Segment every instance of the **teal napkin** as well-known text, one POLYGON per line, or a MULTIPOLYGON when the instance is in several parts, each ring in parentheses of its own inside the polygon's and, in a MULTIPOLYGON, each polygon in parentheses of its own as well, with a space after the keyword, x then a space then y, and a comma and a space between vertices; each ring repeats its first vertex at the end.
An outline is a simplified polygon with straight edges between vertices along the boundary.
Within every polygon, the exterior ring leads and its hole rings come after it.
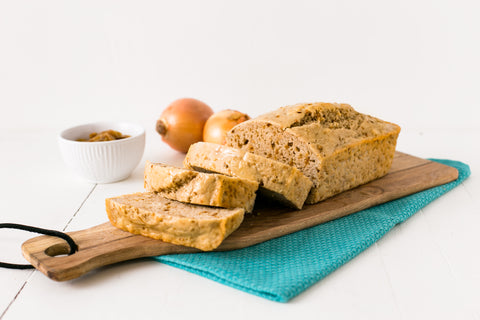
POLYGON ((456 161, 432 159, 433 160, 457 168, 459 172, 459 178, 455 181, 355 213, 348 216, 278 238, 247 248, 226 252, 212 252, 192 254, 183 254, 154 257, 155 260, 177 267, 258 296, 278 302, 286 302, 299 294, 353 258, 378 240, 396 225, 404 221, 432 201, 457 186, 470 175, 470 169, 468 165, 456 161))

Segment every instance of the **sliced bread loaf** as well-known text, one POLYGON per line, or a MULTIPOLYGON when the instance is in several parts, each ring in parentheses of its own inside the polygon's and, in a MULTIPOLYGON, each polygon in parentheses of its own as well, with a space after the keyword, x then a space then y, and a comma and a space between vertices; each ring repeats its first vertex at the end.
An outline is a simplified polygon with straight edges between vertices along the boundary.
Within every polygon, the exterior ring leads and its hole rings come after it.
POLYGON ((147 191, 152 191, 157 192, 167 198, 187 203, 227 208, 234 208, 239 207, 245 209, 247 213, 253 211, 258 183, 254 181, 218 174, 205 173, 187 169, 174 167, 158 163, 152 163, 147 161, 145 166, 144 177, 144 186, 147 191))
POLYGON ((313 181, 313 186, 307 199, 306 203, 315 203, 341 192, 365 183, 384 175, 389 171, 393 158, 400 127, 394 124, 355 111, 350 105, 333 103, 308 103, 283 107, 237 125, 227 134, 226 145, 277 160, 298 168, 313 181))
POLYGON ((296 209, 301 209, 313 183, 301 171, 294 167, 268 158, 226 146, 205 142, 199 142, 190 146, 184 161, 184 166, 191 169, 199 171, 215 172, 235 177, 252 180, 260 185, 260 192, 281 202, 296 209))
POLYGON ((145 192, 126 195, 106 199, 106 209, 109 219, 114 226, 128 232, 141 235, 175 244, 197 248, 206 251, 216 249, 228 235, 238 228, 243 220, 244 212, 243 208, 227 209, 217 208, 187 204, 165 198, 155 192, 145 192))

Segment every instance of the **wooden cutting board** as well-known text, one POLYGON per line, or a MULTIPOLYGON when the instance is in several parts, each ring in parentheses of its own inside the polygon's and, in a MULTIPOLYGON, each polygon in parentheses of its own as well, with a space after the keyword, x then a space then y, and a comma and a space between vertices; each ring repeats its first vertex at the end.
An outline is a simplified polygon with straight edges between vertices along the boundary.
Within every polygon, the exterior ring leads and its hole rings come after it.
MULTIPOLYGON (((336 196, 314 205, 307 205, 301 210, 294 210, 269 203, 259 203, 252 214, 246 215, 240 227, 227 238, 216 251, 233 250, 250 246, 297 231, 354 213, 373 206, 458 179, 458 171, 454 168, 403 153, 397 152, 390 172, 384 177, 336 196)), ((62 281, 73 279, 99 267, 137 258, 178 253, 201 252, 197 249, 171 244, 126 232, 116 228, 108 222, 85 230, 68 233, 78 245, 79 251, 72 255, 66 255, 69 251, 68 245, 64 240, 49 236, 41 236, 26 241, 22 246, 23 255, 32 265, 53 280, 62 281)))

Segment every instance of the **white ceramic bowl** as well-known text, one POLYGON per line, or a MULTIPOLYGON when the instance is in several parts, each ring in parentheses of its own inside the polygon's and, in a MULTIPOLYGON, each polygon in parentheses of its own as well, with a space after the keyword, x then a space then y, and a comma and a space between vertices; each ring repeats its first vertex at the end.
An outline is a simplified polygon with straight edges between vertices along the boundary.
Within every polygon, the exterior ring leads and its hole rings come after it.
POLYGON ((143 127, 135 124, 123 122, 98 122, 96 123, 84 124, 67 129, 61 132, 58 139, 61 153, 66 165, 81 177, 90 182, 97 183, 109 183, 123 180, 129 176, 139 163, 143 156, 145 144, 145 131, 143 127), (84 142, 76 141, 77 139, 86 138, 93 132, 101 132, 109 129, 118 131, 125 135, 129 135, 130 137, 118 140, 98 142, 84 142))

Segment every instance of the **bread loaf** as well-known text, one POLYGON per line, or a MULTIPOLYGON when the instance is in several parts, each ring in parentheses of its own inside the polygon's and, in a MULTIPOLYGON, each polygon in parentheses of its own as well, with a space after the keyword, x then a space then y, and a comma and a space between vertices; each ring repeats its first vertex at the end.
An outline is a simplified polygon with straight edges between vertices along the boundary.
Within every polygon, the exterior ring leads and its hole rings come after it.
POLYGON ((187 203, 227 208, 234 208, 238 207, 243 208, 248 212, 252 212, 255 201, 258 184, 256 181, 252 181, 235 177, 231 177, 219 174, 205 173, 187 169, 174 167, 158 163, 152 163, 147 161, 145 166, 144 177, 144 186, 147 191, 152 191, 157 192, 167 198, 187 203))
POLYGON ((313 186, 307 199, 306 203, 315 203, 339 193, 383 176, 389 171, 394 155, 396 143, 400 130, 399 126, 356 111, 349 105, 333 103, 308 103, 283 107, 237 125, 227 134, 226 145, 277 160, 296 167, 312 180, 313 186))
POLYGON ((296 168, 280 162, 247 152, 229 147, 212 143, 203 142, 199 142, 190 146, 184 161, 184 166, 198 171, 216 172, 230 176, 237 177, 254 181, 260 185, 259 191, 263 194, 296 209, 301 209, 313 183, 296 168))
POLYGON ((240 226, 244 216, 243 208, 226 209, 187 204, 165 198, 155 192, 145 192, 126 195, 106 199, 106 209, 109 219, 114 226, 128 232, 141 235, 175 244, 197 248, 205 251, 212 250, 219 246, 224 239, 240 226))

